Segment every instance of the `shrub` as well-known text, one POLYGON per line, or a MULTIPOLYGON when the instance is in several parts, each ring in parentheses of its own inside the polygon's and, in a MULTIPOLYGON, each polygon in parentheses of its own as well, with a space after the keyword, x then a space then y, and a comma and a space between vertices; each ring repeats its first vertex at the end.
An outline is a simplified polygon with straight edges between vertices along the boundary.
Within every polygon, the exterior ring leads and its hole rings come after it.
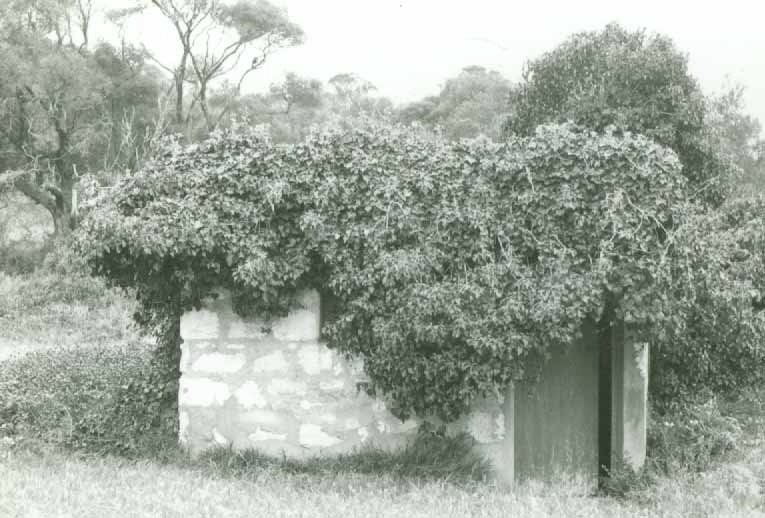
POLYGON ((714 461, 737 447, 742 430, 736 418, 722 414, 716 398, 712 398, 703 403, 675 405, 672 409, 661 412, 652 412, 648 430, 648 467, 662 474, 675 475, 681 472, 700 472, 706 470, 714 461))
POLYGON ((28 274, 34 271, 42 262, 49 251, 48 247, 42 246, 24 246, 16 244, 0 244, 0 272, 13 275, 28 274))
POLYGON ((653 405, 649 416, 646 465, 637 472, 622 460, 617 460, 600 481, 600 491, 602 495, 619 498, 633 498, 642 499, 661 477, 678 478, 687 473, 695 474, 706 471, 727 454, 738 448, 743 432, 741 425, 736 417, 724 415, 716 397, 705 399, 697 398, 695 402, 686 399, 657 407, 653 405))
POLYGON ((765 379, 765 288, 765 196, 755 195, 730 200, 717 211, 698 213, 679 226, 672 236, 665 269, 661 270, 655 288, 663 292, 653 297, 657 302, 651 310, 670 316, 648 330, 646 340, 653 343, 650 388, 654 403, 660 411, 684 401, 693 403, 701 397, 717 394, 734 396, 739 392, 755 386, 761 386, 765 379))
POLYGON ((527 63, 521 82, 511 93, 509 107, 512 115, 507 121, 505 130, 512 133, 531 135, 540 124, 561 121, 570 121, 592 130, 602 131, 611 125, 643 135, 675 152, 683 165, 682 171, 693 188, 693 195, 706 205, 717 206, 729 195, 737 180, 737 172, 705 138, 705 121, 709 114, 699 82, 688 72, 688 57, 678 49, 670 38, 660 34, 647 34, 644 30, 632 31, 613 23, 598 31, 581 32, 572 35, 554 49, 527 63))
POLYGON ((158 408, 160 396, 151 384, 151 353, 135 343, 122 348, 95 347, 52 350, 30 353, 18 359, 4 363, 0 375, 0 432, 25 439, 39 439, 55 445, 98 453, 137 454, 150 443, 174 433, 174 429, 164 428, 158 408))
POLYGON ((239 313, 284 315, 301 289, 317 288, 334 296, 338 304, 323 329, 329 346, 349 355, 362 357, 373 389, 395 401, 392 410, 399 416, 436 414, 448 421, 458 417, 476 399, 503 390, 513 379, 532 378, 551 348, 573 344, 586 317, 598 319, 607 301, 629 292, 620 302, 623 316, 638 326, 655 326, 654 316, 643 311, 663 248, 662 224, 672 220, 686 193, 678 161, 671 152, 637 135, 594 134, 569 125, 542 127, 534 136, 497 144, 482 140, 451 144, 411 129, 373 125, 348 130, 323 132, 296 146, 274 146, 260 134, 219 134, 197 147, 166 146, 164 155, 115 189, 115 194, 94 207, 83 222, 79 248, 96 272, 117 286, 135 288, 145 324, 155 325, 195 306, 217 286, 231 289, 239 313))

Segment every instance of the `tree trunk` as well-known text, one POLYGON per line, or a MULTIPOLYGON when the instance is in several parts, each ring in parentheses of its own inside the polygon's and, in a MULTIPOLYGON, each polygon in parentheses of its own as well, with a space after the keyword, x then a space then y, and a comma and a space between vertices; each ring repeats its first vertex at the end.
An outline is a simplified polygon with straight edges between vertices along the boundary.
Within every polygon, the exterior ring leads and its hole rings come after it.
POLYGON ((62 237, 68 234, 71 229, 71 223, 69 215, 67 213, 54 209, 49 211, 52 217, 54 225, 54 237, 57 238, 62 237))
POLYGON ((74 186, 76 179, 74 175, 74 165, 71 159, 69 147, 69 136, 67 131, 57 131, 59 140, 59 144, 54 165, 59 180, 58 191, 54 188, 49 189, 55 200, 55 211, 51 211, 54 219, 54 226, 56 229, 57 236, 66 234, 75 227, 76 221, 73 215, 72 205, 74 194, 74 186))
POLYGON ((183 124, 184 120, 183 107, 183 78, 177 75, 175 78, 176 99, 175 112, 175 122, 179 125, 183 124))
POLYGON ((201 110, 203 114, 208 132, 212 132, 215 128, 215 123, 212 119, 210 115, 207 102, 206 91, 206 83, 201 83, 199 90, 199 102, 201 110))
POLYGON ((175 120, 178 125, 182 125, 185 121, 183 105, 184 97, 184 84, 186 72, 188 53, 184 51, 177 69, 175 70, 174 79, 176 94, 175 116, 175 120))

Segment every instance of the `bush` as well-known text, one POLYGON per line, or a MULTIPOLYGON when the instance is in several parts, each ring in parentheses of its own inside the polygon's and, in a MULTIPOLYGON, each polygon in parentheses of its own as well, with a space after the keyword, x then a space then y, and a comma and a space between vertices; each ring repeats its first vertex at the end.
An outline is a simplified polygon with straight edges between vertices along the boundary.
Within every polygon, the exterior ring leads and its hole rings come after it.
POLYGON ((667 475, 675 475, 681 472, 703 472, 716 460, 725 454, 736 449, 742 433, 741 425, 736 418, 723 415, 716 398, 712 398, 703 403, 678 405, 661 413, 652 411, 648 429, 648 468, 667 475))
POLYGON ((699 399, 692 403, 689 399, 669 405, 663 403, 659 409, 653 405, 649 416, 647 446, 647 459, 644 467, 638 471, 622 460, 617 460, 600 480, 600 494, 617 498, 643 498, 660 478, 667 477, 674 479, 688 473, 694 474, 706 471, 727 454, 737 449, 743 433, 742 426, 735 417, 724 415, 716 397, 705 400, 699 399))
POLYGON ((363 358, 372 389, 396 402, 390 409, 399 417, 436 415, 450 422, 466 411, 474 400, 503 390, 514 379, 533 379, 549 350, 575 343, 585 318, 599 319, 606 302, 626 290, 632 298, 622 298, 624 313, 640 326, 655 326, 646 311, 645 288, 651 285, 664 246, 657 225, 670 220, 687 191, 675 154, 637 135, 612 133, 596 134, 568 125, 542 127, 534 136, 498 144, 480 140, 450 144, 412 129, 371 124, 346 131, 325 131, 296 146, 275 146, 259 134, 219 134, 191 149, 168 145, 157 161, 124 181, 114 193, 92 209, 82 223, 79 247, 96 271, 118 286, 135 288, 144 314, 172 316, 196 306, 218 286, 232 290, 236 311, 264 316, 286 314, 300 289, 315 288, 334 297, 338 304, 323 328, 328 345, 347 355, 363 358))
POLYGON ((12 275, 29 274, 36 270, 43 261, 49 251, 49 247, 45 246, 32 247, 15 244, 0 244, 0 272, 12 275))
POLYGON ((662 412, 667 407, 685 402, 692 404, 701 397, 709 398, 716 394, 730 396, 765 382, 765 251, 765 196, 754 195, 730 200, 715 212, 701 212, 689 218, 673 234, 667 264, 673 265, 660 274, 654 311, 670 316, 650 329, 645 341, 652 342, 650 391, 657 409, 662 412))
POLYGON ((54 445, 97 453, 117 453, 125 455, 135 455, 156 440, 166 438, 176 431, 162 420, 160 396, 161 390, 155 390, 151 383, 152 352, 137 345, 120 348, 94 347, 35 352, 5 363, 0 373, 0 433, 22 439, 38 439, 54 445))

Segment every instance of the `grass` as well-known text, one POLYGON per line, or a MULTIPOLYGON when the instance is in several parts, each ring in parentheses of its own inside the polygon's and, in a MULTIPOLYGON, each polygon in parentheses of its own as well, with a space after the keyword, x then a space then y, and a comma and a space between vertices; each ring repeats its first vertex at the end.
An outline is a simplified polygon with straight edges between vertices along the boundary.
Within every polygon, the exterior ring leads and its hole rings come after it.
POLYGON ((25 352, 53 347, 76 347, 96 345, 120 345, 141 340, 130 316, 134 310, 134 304, 119 293, 108 289, 99 281, 78 279, 68 280, 63 276, 53 273, 13 276, 0 273, 0 361, 25 352))
MULTIPOLYGON (((743 437, 737 442, 741 447, 703 473, 679 470, 670 476, 654 475, 651 485, 637 487, 624 499, 589 496, 583 484, 566 480, 553 486, 528 482, 511 490, 499 483, 485 481, 486 465, 459 453, 464 451, 459 443, 426 441, 394 454, 367 450, 358 454, 301 463, 268 459, 253 452, 214 451, 193 460, 171 443, 153 445, 137 460, 54 449, 49 443, 31 440, 12 445, 10 440, 0 438, 0 517, 82 517, 125 516, 129 517, 374 516, 415 517, 419 516, 620 517, 765 517, 765 398, 754 390, 748 397, 723 404, 724 414, 736 416, 742 425, 743 437)), ((75 345, 98 348, 110 344, 120 348, 136 339, 129 321, 132 306, 126 299, 95 284, 67 285, 55 276, 0 277, 0 323, 8 350, 20 352, 18 344, 32 344, 32 348, 75 345)))
POLYGON ((702 476, 660 481, 645 498, 624 501, 583 496, 581 485, 566 483, 551 487, 538 484, 524 484, 512 491, 496 483, 453 483, 442 480, 411 480, 384 474, 362 474, 350 472, 289 473, 275 465, 261 465, 234 475, 218 463, 127 461, 113 457, 85 458, 48 452, 43 455, 21 451, 0 456, 0 517, 100 517, 105 516, 168 517, 337 516, 415 517, 419 516, 552 517, 748 517, 765 516, 756 469, 763 475, 763 451, 753 452, 751 458, 734 465, 721 467, 702 476))

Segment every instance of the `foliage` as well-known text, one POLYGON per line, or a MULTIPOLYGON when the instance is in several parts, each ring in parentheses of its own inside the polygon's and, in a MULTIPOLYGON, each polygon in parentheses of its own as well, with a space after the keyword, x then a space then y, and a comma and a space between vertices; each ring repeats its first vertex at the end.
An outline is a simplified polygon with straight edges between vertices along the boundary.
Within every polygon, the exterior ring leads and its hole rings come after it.
POLYGON ((651 391, 658 404, 663 405, 714 393, 734 393, 765 382, 765 349, 762 344, 765 333, 765 275, 765 232, 765 197, 760 194, 732 199, 715 212, 699 212, 690 216, 671 236, 672 245, 669 259, 657 278, 656 287, 661 286, 665 296, 656 295, 657 304, 646 309, 669 316, 663 323, 652 328, 645 338, 653 344, 651 366, 651 391))
POLYGON ((332 89, 325 89, 321 81, 288 73, 283 81, 271 85, 268 93, 242 96, 237 107, 231 110, 232 119, 246 120, 250 124, 261 124, 267 126, 272 140, 277 143, 297 143, 303 140, 318 128, 333 125, 341 127, 352 127, 357 124, 363 124, 364 119, 389 120, 393 117, 393 104, 389 99, 371 95, 377 89, 369 82, 353 74, 338 74, 329 79, 328 85, 332 89))
POLYGON ((88 166, 91 171, 113 172, 121 174, 127 171, 133 171, 142 165, 144 157, 151 151, 152 144, 166 129, 166 116, 162 111, 162 91, 166 86, 166 81, 155 68, 148 63, 142 51, 124 42, 119 48, 102 42, 93 49, 92 58, 99 72, 105 76, 107 86, 104 96, 103 116, 98 128, 99 136, 95 149, 88 156, 88 166))
POLYGON ((0 271, 9 274, 20 274, 29 273, 38 267, 50 247, 47 241, 52 230, 52 225, 46 225, 49 215, 45 210, 26 198, 22 194, 13 192, 0 192, 0 271))
POLYGON ((736 418, 723 415, 716 399, 712 398, 702 403, 677 405, 669 411, 652 413, 648 429, 648 467, 658 473, 673 475, 683 471, 698 472, 704 471, 724 454, 736 449, 742 432, 741 426, 736 418))
POLYGON ((736 176, 729 163, 707 144, 705 137, 705 99, 696 81, 688 72, 687 57, 678 51, 670 38, 660 35, 649 35, 642 31, 630 32, 615 23, 598 32, 584 32, 573 35, 555 49, 528 63, 521 83, 510 99, 511 114, 506 127, 509 133, 530 135, 538 124, 569 120, 598 132, 613 124, 618 128, 642 134, 675 151, 683 166, 683 172, 701 200, 717 206, 731 191, 736 176))
POLYGON ((3 129, 0 133, 0 146, 3 150, 2 183, 11 185, 48 210, 53 218, 57 234, 63 234, 71 226, 72 196, 76 167, 83 167, 83 157, 93 143, 96 134, 93 130, 102 104, 103 77, 94 68, 89 60, 74 49, 63 48, 58 49, 42 35, 25 33, 12 39, 6 37, 0 43, 0 72, 5 79, 0 87, 0 117, 3 129))
POLYGON ((675 155, 640 136, 597 135, 568 125, 543 127, 535 136, 497 144, 482 140, 450 144, 421 131, 373 124, 350 130, 329 130, 295 146, 273 146, 261 133, 219 134, 198 147, 168 146, 164 155, 119 186, 114 195, 89 212, 78 246, 96 272, 118 286, 134 287, 148 322, 165 322, 197 304, 218 285, 232 290, 238 312, 280 316, 288 310, 300 289, 315 287, 336 299, 336 310, 324 329, 329 346, 363 359, 374 390, 391 397, 398 416, 435 414, 451 420, 466 410, 474 399, 502 389, 513 379, 532 377, 550 350, 573 343, 585 318, 598 319, 606 302, 629 290, 622 302, 623 312, 634 326, 653 326, 656 320, 642 310, 652 292, 653 275, 665 254, 662 222, 668 222, 686 194, 675 155))
POLYGON ((441 128, 445 137, 453 140, 476 137, 482 135, 498 141, 507 115, 507 104, 512 84, 498 72, 477 66, 463 68, 459 75, 446 81, 438 95, 427 97, 423 100, 408 104, 399 110, 399 118, 404 123, 419 122, 429 126, 437 126, 441 128))
MULTIPOLYGON (((113 22, 124 25, 128 19, 148 9, 160 15, 166 22, 176 48, 177 61, 170 66, 158 57, 159 52, 151 51, 144 45, 145 51, 155 63, 171 75, 175 92, 175 121, 177 130, 191 134, 193 117, 197 112, 202 118, 206 134, 216 128, 232 108, 226 101, 216 113, 212 111, 211 95, 216 84, 226 76, 236 76, 230 87, 232 95, 228 98, 236 104, 244 80, 252 72, 262 67, 273 52, 302 43, 304 35, 302 29, 288 17, 286 11, 266 0, 238 0, 234 2, 219 0, 198 1, 194 0, 133 0, 130 7, 110 11, 109 17, 113 22), (193 86, 193 99, 189 101, 187 87, 193 86)), ((218 102, 226 98, 219 96, 218 102)))
POLYGON ((636 328, 632 336, 652 345, 651 391, 657 402, 664 404, 704 393, 737 390, 762 378, 764 356, 761 345, 765 330, 759 296, 763 270, 757 246, 761 241, 759 230, 763 206, 753 199, 734 199, 731 195, 742 173, 749 179, 757 178, 759 165, 759 123, 742 113, 742 89, 732 89, 721 95, 706 100, 687 68, 687 58, 679 53, 670 39, 660 35, 647 35, 644 31, 631 32, 612 24, 601 31, 575 34, 557 48, 528 64, 524 80, 512 96, 507 128, 511 133, 530 134, 538 124, 553 120, 569 120, 599 131, 611 125, 644 135, 676 151, 691 192, 690 199, 701 206, 676 206, 674 218, 663 222, 667 248, 653 270, 655 290, 650 294, 629 289, 625 296, 632 299, 632 307, 641 308, 637 315, 624 314, 629 323, 636 317, 653 324, 636 328))
POLYGON ((134 168, 144 155, 160 88, 160 80, 147 72, 144 62, 133 49, 123 47, 120 52, 106 44, 99 45, 94 52, 87 48, 91 0, 63 2, 20 2, 3 5, 4 15, 0 20, 0 74, 3 78, 0 90, 0 189, 14 188, 50 212, 57 235, 66 234, 76 223, 77 212, 75 189, 78 176, 90 170, 134 168), (74 15, 80 20, 83 43, 75 44, 71 34, 74 15), (68 33, 53 39, 49 32, 66 28, 68 33))
POLYGON ((13 275, 22 275, 31 273, 39 266, 48 251, 45 247, 13 246, 5 245, 0 247, 0 272, 13 275))
POLYGON ((707 113, 705 119, 706 138, 710 147, 719 150, 720 155, 740 170, 742 183, 741 188, 744 192, 753 188, 760 191, 765 187, 765 168, 764 159, 765 143, 760 136, 762 129, 759 121, 746 113, 744 103, 745 88, 741 85, 732 85, 707 99, 707 113))
POLYGON ((145 382, 150 366, 150 354, 132 344, 126 347, 100 346, 33 352, 12 361, 4 362, 0 375, 0 432, 25 440, 40 439, 55 445, 101 453, 137 454, 147 441, 173 434, 171 429, 162 429, 159 410, 161 397, 155 388, 145 382))

